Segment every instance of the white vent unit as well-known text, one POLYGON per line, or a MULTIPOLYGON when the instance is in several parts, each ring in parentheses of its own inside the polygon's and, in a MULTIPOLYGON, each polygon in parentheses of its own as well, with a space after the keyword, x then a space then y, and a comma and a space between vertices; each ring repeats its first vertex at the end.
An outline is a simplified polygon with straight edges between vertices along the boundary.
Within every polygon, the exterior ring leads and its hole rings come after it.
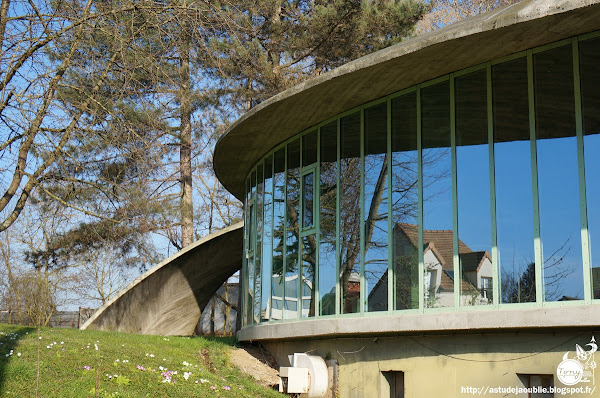
POLYGON ((327 366, 323 358, 302 353, 294 353, 290 358, 291 367, 280 367, 280 374, 281 379, 278 391, 290 394, 307 394, 306 397, 311 398, 321 398, 325 397, 328 391, 328 384, 329 379, 327 366))

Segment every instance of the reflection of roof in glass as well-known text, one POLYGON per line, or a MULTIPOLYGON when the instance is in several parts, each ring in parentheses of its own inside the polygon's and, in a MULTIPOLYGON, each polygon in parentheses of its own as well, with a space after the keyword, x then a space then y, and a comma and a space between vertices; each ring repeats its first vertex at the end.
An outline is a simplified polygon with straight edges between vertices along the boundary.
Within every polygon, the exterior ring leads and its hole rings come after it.
MULTIPOLYGON (((444 271, 441 276, 440 289, 444 291, 453 291, 454 287, 453 276, 453 231, 449 230, 423 230, 424 252, 431 250, 441 264, 444 271)), ((463 242, 459 238, 458 242, 460 256, 464 272, 477 271, 483 259, 490 256, 488 252, 474 252, 463 242)), ((412 246, 418 247, 418 226, 413 224, 401 223, 396 223, 396 231, 404 234, 408 239, 412 246)), ((473 290, 474 286, 467 280, 463 278, 462 285, 462 290, 473 290)))

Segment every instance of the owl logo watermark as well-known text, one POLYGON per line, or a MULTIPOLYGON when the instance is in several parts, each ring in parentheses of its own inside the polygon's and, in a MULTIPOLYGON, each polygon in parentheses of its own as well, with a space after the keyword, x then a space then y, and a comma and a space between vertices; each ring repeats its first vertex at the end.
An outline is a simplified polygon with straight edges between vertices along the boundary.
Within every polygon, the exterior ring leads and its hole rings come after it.
POLYGON ((595 372, 596 364, 594 357, 598 347, 595 340, 594 336, 592 336, 590 343, 585 345, 592 347, 587 351, 576 343, 575 357, 569 358, 570 351, 564 354, 562 362, 557 366, 557 377, 564 385, 571 386, 580 383, 590 383, 595 384, 595 372))

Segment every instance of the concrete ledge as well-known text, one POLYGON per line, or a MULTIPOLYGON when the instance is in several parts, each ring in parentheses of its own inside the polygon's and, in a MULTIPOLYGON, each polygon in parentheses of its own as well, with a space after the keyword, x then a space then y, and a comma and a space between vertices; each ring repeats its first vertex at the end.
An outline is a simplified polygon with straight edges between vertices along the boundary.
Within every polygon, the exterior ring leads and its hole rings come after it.
POLYGON ((238 223, 203 238, 160 263, 139 277, 116 296, 102 307, 83 325, 80 329, 93 329, 145 334, 178 335, 192 335, 199 320, 202 310, 219 287, 233 274, 241 268, 243 248, 243 223, 238 223))
POLYGON ((600 305, 570 305, 562 307, 495 310, 474 310, 417 314, 397 314, 386 316, 327 318, 255 325, 240 330, 237 336, 240 341, 298 339, 318 337, 334 337, 367 335, 456 331, 550 328, 563 327, 597 327, 600 323, 600 305))
POLYGON ((215 148, 214 167, 217 176, 226 188, 239 199, 243 198, 245 178, 250 169, 270 150, 282 142, 306 129, 347 110, 431 79, 521 51, 600 29, 600 5, 598 0, 524 0, 518 3, 486 13, 411 39, 348 63, 332 71, 297 85, 259 104, 236 121, 220 138, 215 148))

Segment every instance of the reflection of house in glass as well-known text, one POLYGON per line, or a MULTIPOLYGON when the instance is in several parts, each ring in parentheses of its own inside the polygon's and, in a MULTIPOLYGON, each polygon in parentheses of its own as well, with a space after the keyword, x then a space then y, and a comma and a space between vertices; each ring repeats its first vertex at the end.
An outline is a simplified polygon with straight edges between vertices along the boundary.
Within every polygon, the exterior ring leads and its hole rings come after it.
MULTIPOLYGON (((452 231, 442 230, 423 230, 425 272, 424 279, 424 293, 427 307, 452 307, 454 300, 453 242, 452 231)), ((461 305, 492 304, 492 268, 491 257, 488 251, 473 252, 464 242, 458 240, 459 248, 459 259, 463 272, 460 286, 461 290, 461 305)), ((418 272, 418 263, 413 260, 417 258, 418 238, 418 226, 410 224, 396 223, 394 230, 394 270, 397 274, 406 276, 418 272)), ((396 279, 397 309, 410 308, 404 304, 404 300, 410 301, 411 297, 418 298, 418 287, 410 283, 411 278, 401 277, 396 279)), ((375 311, 378 304, 387 300, 387 288, 388 273, 386 272, 368 296, 369 310, 375 311)))
MULTIPOLYGON (((271 303, 272 307, 265 310, 262 315, 262 319, 269 319, 265 316, 270 312, 270 320, 293 319, 298 317, 298 275, 289 276, 285 278, 285 290, 286 298, 284 303, 284 286, 281 282, 283 278, 279 275, 273 275, 271 285, 272 289, 271 296, 271 303)), ((302 309, 301 316, 305 317, 309 316, 312 285, 310 280, 303 278, 301 298, 302 302, 302 309)))

